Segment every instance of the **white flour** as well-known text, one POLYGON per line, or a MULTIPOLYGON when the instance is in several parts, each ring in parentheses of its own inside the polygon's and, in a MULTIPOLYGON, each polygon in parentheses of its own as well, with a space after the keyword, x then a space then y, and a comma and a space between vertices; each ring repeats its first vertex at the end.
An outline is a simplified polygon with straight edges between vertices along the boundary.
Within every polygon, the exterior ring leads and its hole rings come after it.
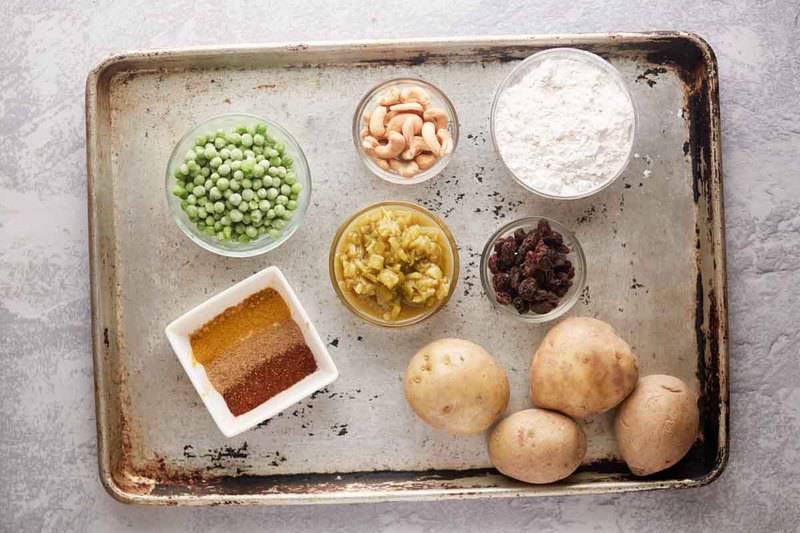
POLYGON ((626 162, 632 146, 634 131, 634 110, 628 95, 611 74, 592 64, 570 58, 547 58, 530 70, 514 85, 507 87, 499 97, 496 110, 495 131, 498 146, 505 163, 528 186, 554 196, 575 196, 597 188, 615 176, 626 162))

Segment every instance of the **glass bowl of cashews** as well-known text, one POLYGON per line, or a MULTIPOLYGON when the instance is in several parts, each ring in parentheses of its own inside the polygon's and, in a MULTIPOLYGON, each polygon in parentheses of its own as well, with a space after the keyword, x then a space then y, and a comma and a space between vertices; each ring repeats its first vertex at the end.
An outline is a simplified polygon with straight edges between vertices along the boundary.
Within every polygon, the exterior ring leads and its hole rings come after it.
POLYGON ((444 93, 430 83, 418 79, 400 78, 384 82, 370 89, 358 104, 353 121, 353 137, 356 148, 366 166, 381 179, 396 184, 410 185, 424 182, 440 173, 449 163, 457 146, 459 128, 457 116, 453 104, 444 93))

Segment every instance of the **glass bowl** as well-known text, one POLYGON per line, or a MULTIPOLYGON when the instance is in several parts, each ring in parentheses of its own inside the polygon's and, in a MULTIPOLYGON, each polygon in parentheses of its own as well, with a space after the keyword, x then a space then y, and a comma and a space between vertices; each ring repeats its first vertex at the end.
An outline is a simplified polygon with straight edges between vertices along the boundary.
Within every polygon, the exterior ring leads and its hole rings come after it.
POLYGON ((234 257, 250 257, 266 253, 278 247, 289 239, 304 222, 311 195, 311 179, 308 162, 298 142, 285 128, 273 121, 256 115, 244 113, 228 113, 213 117, 190 129, 177 143, 170 156, 166 171, 165 188, 168 207, 176 224, 190 240, 204 249, 223 256, 234 257), (265 234, 247 243, 236 241, 221 241, 200 231, 181 208, 181 200, 171 193, 176 181, 175 170, 184 161, 184 157, 188 150, 193 147, 197 136, 214 132, 218 129, 229 130, 240 124, 250 125, 257 122, 265 124, 269 134, 285 145, 285 150, 294 160, 294 170, 298 181, 303 188, 298 198, 294 214, 276 240, 265 234))
POLYGON ((390 183, 404 185, 412 185, 424 182, 441 173, 447 166, 452 159, 457 149, 459 136, 459 124, 454 106, 447 96, 435 86, 423 80, 408 78, 398 78, 381 83, 371 88, 359 103, 354 114, 352 135, 356 150, 367 168, 378 177, 390 183), (445 110, 449 118, 448 128, 451 134, 453 142, 453 149, 450 153, 439 158, 432 167, 414 176, 407 178, 403 177, 396 173, 381 169, 366 152, 361 142, 360 132, 363 125, 363 117, 366 111, 371 111, 377 106, 383 92, 390 87, 396 87, 400 89, 414 85, 424 87, 431 95, 433 104, 445 110))
POLYGON ((556 319, 570 310, 578 299, 585 285, 587 268, 585 256, 579 241, 573 233, 559 222, 543 216, 531 216, 508 223, 497 230, 489 239, 483 249, 480 264, 480 273, 483 290, 493 306, 506 314, 510 314, 523 321, 530 323, 543 323, 556 319), (554 309, 546 314, 538 314, 531 312, 520 314, 511 304, 503 305, 497 302, 492 280, 492 274, 489 269, 488 262, 494 246, 498 239, 511 235, 518 229, 522 228, 526 230, 535 229, 540 220, 546 220, 554 231, 561 233, 564 242, 571 250, 567 257, 572 262, 575 272, 572 286, 554 309))
POLYGON ((329 273, 331 282, 337 295, 347 309, 360 318, 371 324, 391 328, 408 326, 419 323, 433 315, 445 305, 451 297, 457 284, 459 272, 459 258, 456 244, 453 236, 446 224, 438 216, 419 205, 411 202, 390 200, 371 204, 357 211, 341 224, 335 235, 330 249, 329 262, 329 273), (403 320, 388 321, 364 312, 353 303, 358 297, 345 292, 340 286, 341 269, 336 260, 336 253, 341 240, 354 221, 368 212, 381 207, 408 210, 420 214, 428 219, 443 232, 447 243, 451 268, 445 273, 451 280, 448 294, 440 302, 418 314, 403 320))
MULTIPOLYGON (((530 56, 518 64, 501 82, 496 89, 491 108, 490 123, 491 138, 495 148, 501 160, 508 171, 520 185, 529 191, 549 199, 578 199, 590 196, 610 186, 627 168, 631 158, 636 135, 638 119, 635 103, 618 69, 598 55, 582 50, 571 48, 554 48, 538 52, 530 56), (526 183, 509 165, 503 155, 496 133, 497 109, 499 100, 506 89, 516 84, 529 72, 545 60, 550 59, 566 59, 565 58, 598 68, 610 74, 617 83, 620 89, 629 100, 633 111, 633 124, 626 158, 617 171, 607 180, 595 187, 574 195, 556 195, 551 192, 538 189, 526 183)), ((537 102, 530 102, 535 106, 537 102)))

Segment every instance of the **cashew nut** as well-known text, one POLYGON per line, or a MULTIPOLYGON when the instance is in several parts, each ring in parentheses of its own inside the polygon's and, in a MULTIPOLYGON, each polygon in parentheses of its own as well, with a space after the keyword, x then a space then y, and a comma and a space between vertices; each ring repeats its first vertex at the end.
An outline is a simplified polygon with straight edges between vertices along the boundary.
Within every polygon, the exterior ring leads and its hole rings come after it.
POLYGON ((391 87, 385 91, 378 103, 382 106, 391 106, 400 102, 400 97, 401 95, 399 89, 396 87, 391 87))
POLYGON ((426 121, 433 121, 438 129, 443 129, 447 128, 449 120, 447 113, 443 109, 435 107, 430 107, 425 110, 423 114, 423 119, 426 121))
POLYGON ((387 160, 378 158, 373 153, 369 155, 375 163, 381 168, 384 170, 389 171, 391 168, 387 160))
POLYGON ((399 156, 401 152, 405 149, 406 144, 403 135, 395 131, 390 131, 388 134, 388 144, 380 145, 374 148, 374 152, 376 156, 382 159, 390 159, 399 156))
POLYGON ((375 137, 369 136, 365 136, 362 140, 362 145, 365 149, 365 150, 369 151, 374 149, 380 145, 379 141, 375 137))
POLYGON ((369 125, 369 124, 371 117, 372 112, 370 111, 365 111, 362 118, 365 125, 369 125))
POLYGON ((404 103, 412 102, 416 102, 424 106, 428 106, 431 101, 431 96, 423 87, 413 86, 404 88, 401 92, 400 100, 404 103))
POLYGON ((431 122, 425 122, 422 127, 421 132, 423 138, 433 155, 437 156, 437 157, 441 155, 441 145, 439 139, 437 138, 435 125, 431 122))
POLYGON ((382 138, 386 132, 384 123, 384 119, 387 112, 387 108, 383 106, 378 106, 372 113, 369 124, 370 133, 377 138, 382 138))
POLYGON ((437 160, 436 156, 432 154, 423 153, 416 156, 415 161, 421 170, 426 170, 430 168, 435 164, 437 160))
POLYGON ((415 175, 421 170, 415 161, 407 161, 409 162, 393 159, 389 161, 390 168, 397 172, 403 177, 411 177, 415 175))
POLYGON ((365 127, 362 127, 359 134, 362 139, 369 135, 369 130, 368 126, 363 126, 365 127))
POLYGON ((412 121, 414 128, 414 133, 417 134, 421 131, 423 123, 422 119, 419 115, 411 113, 403 113, 395 116, 389 121, 386 127, 388 131, 401 131, 406 120, 412 121))
POLYGON ((410 143, 407 142, 407 147, 401 155, 401 158, 405 160, 410 160, 414 159, 419 153, 430 150, 429 149, 423 138, 419 136, 413 136, 410 143))
POLYGON ((391 111, 399 113, 410 112, 422 114, 424 111, 424 107, 420 103, 414 102, 408 102, 410 103, 405 103, 393 105, 389 108, 391 111))
POLYGON ((437 130, 437 137, 441 143, 441 150, 443 155, 449 154, 453 151, 454 145, 450 131, 446 129, 441 128, 437 130))

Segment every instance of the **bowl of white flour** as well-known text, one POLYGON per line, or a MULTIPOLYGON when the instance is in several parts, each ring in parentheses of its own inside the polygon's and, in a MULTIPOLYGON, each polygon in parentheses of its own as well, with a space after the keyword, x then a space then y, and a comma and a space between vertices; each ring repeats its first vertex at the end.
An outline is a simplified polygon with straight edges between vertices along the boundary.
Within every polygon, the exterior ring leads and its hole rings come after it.
POLYGON ((637 118, 633 100, 618 70, 599 56, 582 50, 567 48, 555 48, 536 53, 518 64, 500 84, 495 94, 491 112, 491 133, 494 144, 505 166, 523 187, 546 198, 567 199, 584 198, 605 188, 615 181, 628 165, 633 149, 637 118))

